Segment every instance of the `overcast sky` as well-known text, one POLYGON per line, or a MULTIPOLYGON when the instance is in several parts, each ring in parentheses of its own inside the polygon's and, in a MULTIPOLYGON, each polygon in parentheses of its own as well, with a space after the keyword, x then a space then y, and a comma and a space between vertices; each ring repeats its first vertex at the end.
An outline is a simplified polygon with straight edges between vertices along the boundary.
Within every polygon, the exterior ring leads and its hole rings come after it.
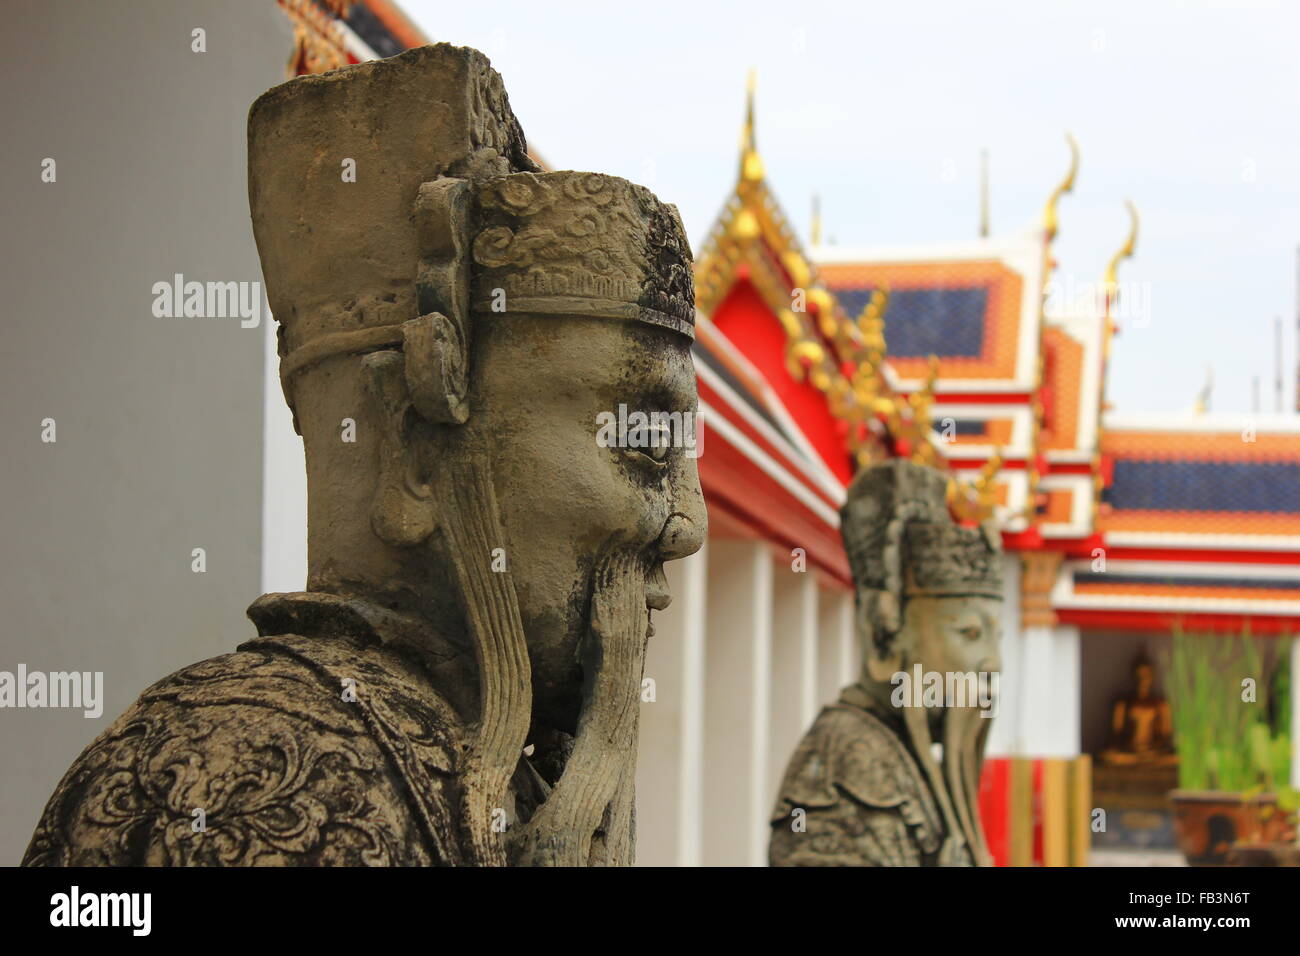
POLYGON ((530 141, 554 168, 590 169, 634 179, 678 206, 697 249, 734 182, 747 70, 758 70, 757 133, 770 184, 806 242, 812 193, 821 193, 825 234, 844 246, 964 240, 977 235, 979 150, 990 150, 993 233, 1019 231, 1038 221, 1045 199, 1067 168, 1066 130, 1077 136, 1083 157, 1076 189, 1060 203, 1059 280, 1079 284, 1095 281, 1127 232, 1124 198, 1135 201, 1143 221, 1136 255, 1120 272, 1149 304, 1149 322, 1123 330, 1112 351, 1111 401, 1122 412, 1188 411, 1213 365, 1215 411, 1250 412, 1253 376, 1260 376, 1263 412, 1274 411, 1274 319, 1282 316, 1284 407, 1295 405, 1296 274, 1300 221, 1300 20, 1295 3, 1248 0, 1209 2, 820 2, 480 3, 403 0, 402 7, 431 39, 481 48, 501 73, 530 141))

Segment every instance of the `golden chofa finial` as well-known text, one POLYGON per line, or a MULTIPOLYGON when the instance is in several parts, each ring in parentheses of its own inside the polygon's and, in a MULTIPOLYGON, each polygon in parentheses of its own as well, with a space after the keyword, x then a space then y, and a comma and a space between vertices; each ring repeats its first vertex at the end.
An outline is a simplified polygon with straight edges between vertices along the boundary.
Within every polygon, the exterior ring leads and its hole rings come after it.
POLYGON ((1112 317, 1114 308, 1118 298, 1118 267, 1122 261, 1133 256, 1139 229, 1139 217, 1135 206, 1130 199, 1125 201, 1130 220, 1130 229, 1124 243, 1108 262, 1103 276, 1105 337, 1104 342, 1104 356, 1109 357, 1110 341, 1116 327, 1112 317))
POLYGON ((1104 287, 1107 298, 1107 307, 1108 313, 1118 289, 1117 275, 1119 265, 1123 260, 1133 256, 1139 229, 1139 217, 1135 206, 1131 200, 1126 200, 1125 204, 1130 218, 1130 230, 1122 247, 1112 256, 1105 270, 1103 279, 1104 287))
POLYGON ((1194 407, 1194 413, 1199 416, 1204 414, 1210 409, 1213 387, 1213 366, 1207 366, 1206 373, 1206 380, 1204 385, 1197 396, 1194 407))
POLYGON ((981 238, 987 238, 990 232, 989 185, 988 149, 982 149, 980 155, 981 160, 980 167, 980 217, 979 234, 981 238))
POLYGON ((1057 206, 1061 197, 1073 189, 1078 169, 1079 159, 1079 149, 1076 141, 1072 135, 1067 133, 1066 138, 1071 154, 1070 166, 1065 177, 1052 193, 1045 207, 1043 219, 1046 242, 1050 244, 1058 233, 1058 219, 1057 206))
POLYGON ((757 151, 755 135, 754 104, 756 81, 756 71, 752 69, 748 73, 746 93, 746 111, 741 143, 741 166, 740 173, 742 181, 755 182, 762 180, 764 175, 763 165, 757 151))
POLYGON ((822 224, 820 202, 820 197, 814 192, 812 199, 812 212, 810 232, 810 245, 815 248, 821 245, 822 229, 822 224))

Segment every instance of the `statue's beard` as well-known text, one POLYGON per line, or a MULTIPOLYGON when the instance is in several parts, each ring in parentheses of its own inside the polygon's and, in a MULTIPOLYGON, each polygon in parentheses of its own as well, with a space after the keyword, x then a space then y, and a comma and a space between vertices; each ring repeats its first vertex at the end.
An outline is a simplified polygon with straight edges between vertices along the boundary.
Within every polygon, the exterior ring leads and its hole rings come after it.
POLYGON ((562 772, 546 800, 512 838, 511 859, 518 865, 569 866, 594 865, 630 865, 634 852, 634 784, 641 684, 649 620, 645 600, 648 566, 642 555, 614 546, 599 558, 593 574, 590 621, 579 648, 584 684, 575 737, 562 772))
POLYGON ((992 865, 978 814, 978 788, 984 748, 990 723, 978 707, 945 707, 940 712, 937 734, 932 735, 929 716, 932 712, 924 708, 906 708, 904 718, 917 757, 930 783, 946 825, 947 835, 940 854, 940 863, 950 865, 959 861, 961 848, 966 846, 976 866, 992 865), (942 764, 935 762, 930 747, 936 735, 942 745, 942 764))
MULTIPOLYGON (((474 458, 450 467, 452 494, 442 523, 475 652, 479 679, 479 716, 464 775, 464 827, 472 860, 485 865, 631 865, 634 851, 634 781, 639 709, 648 623, 646 596, 649 566, 645 552, 611 542, 598 557, 592 579, 589 626, 578 642, 584 687, 571 748, 555 762, 562 767, 553 787, 527 820, 508 819, 505 830, 499 825, 534 717, 530 658, 511 572, 495 572, 480 558, 505 539, 488 467, 474 458)), ((528 810, 520 801, 515 812, 528 810)))

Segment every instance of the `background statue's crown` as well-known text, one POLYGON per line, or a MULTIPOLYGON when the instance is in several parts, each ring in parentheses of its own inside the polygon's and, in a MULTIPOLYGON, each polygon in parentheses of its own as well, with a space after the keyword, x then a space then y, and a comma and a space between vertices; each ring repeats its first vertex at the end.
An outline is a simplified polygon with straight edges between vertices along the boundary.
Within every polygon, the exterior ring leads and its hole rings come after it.
POLYGON ((1000 541, 995 530, 988 526, 969 528, 954 523, 946 502, 948 475, 933 468, 902 460, 891 460, 859 472, 850 485, 841 515, 841 532, 857 587, 897 594, 966 595, 1002 596, 1000 541))

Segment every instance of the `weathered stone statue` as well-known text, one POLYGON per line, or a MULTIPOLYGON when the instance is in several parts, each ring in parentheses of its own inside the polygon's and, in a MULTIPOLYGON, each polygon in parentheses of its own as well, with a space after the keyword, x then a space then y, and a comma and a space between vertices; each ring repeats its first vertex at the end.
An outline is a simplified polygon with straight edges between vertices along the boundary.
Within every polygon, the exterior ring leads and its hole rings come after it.
POLYGON ((771 865, 872 866, 992 865, 978 817, 977 791, 983 751, 996 703, 1001 603, 1000 539, 993 527, 963 528, 952 522, 945 500, 946 476, 932 468, 894 460, 857 474, 841 513, 842 533, 856 584, 857 630, 865 658, 861 678, 820 714, 789 762, 772 817, 771 865))
POLYGON ((281 85, 257 99, 249 118, 250 204, 269 297, 279 328, 282 384, 306 448, 309 488, 309 579, 306 593, 264 595, 248 611, 260 634, 233 653, 185 668, 154 685, 78 759, 54 792, 26 854, 26 864, 367 865, 597 865, 630 863, 634 850, 633 791, 640 683, 650 612, 669 603, 662 563, 698 549, 706 522, 694 459, 675 447, 623 448, 597 442, 598 416, 620 407, 669 413, 695 411, 692 278, 688 246, 676 211, 633 183, 593 173, 541 172, 531 160, 498 76, 479 52, 441 45, 281 85))
POLYGON ((1103 763, 1113 766, 1173 766, 1177 764, 1177 755, 1174 750, 1172 713, 1168 700, 1155 693, 1155 667, 1143 649, 1136 657, 1133 667, 1134 690, 1132 694, 1113 701, 1109 745, 1099 756, 1103 763))

